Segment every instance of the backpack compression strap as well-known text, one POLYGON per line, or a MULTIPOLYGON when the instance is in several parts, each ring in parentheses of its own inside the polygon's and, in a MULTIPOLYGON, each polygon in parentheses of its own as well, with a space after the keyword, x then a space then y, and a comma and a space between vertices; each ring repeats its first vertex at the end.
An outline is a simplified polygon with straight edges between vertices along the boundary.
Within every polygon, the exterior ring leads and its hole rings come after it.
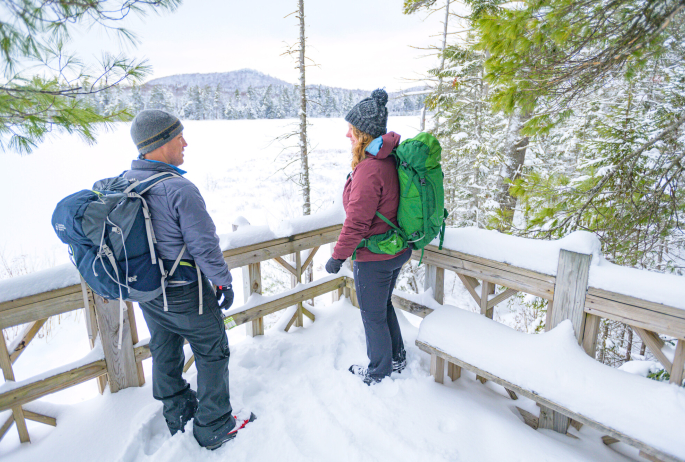
MULTIPOLYGON (((409 242, 406 238, 406 233, 400 228, 396 226, 389 220, 377 211, 376 211, 375 215, 382 219, 385 223, 398 232, 405 240, 405 242, 409 242)), ((360 242, 355 249, 352 256, 352 261, 356 260, 356 251, 361 248, 368 247, 369 242, 369 238, 363 238, 360 242)))

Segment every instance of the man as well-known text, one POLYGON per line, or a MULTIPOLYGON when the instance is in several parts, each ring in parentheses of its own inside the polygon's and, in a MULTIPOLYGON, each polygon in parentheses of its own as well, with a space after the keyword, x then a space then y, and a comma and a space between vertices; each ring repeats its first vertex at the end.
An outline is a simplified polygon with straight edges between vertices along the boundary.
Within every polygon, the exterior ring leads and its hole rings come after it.
POLYGON ((185 424, 193 418, 193 434, 201 446, 214 450, 234 437, 238 431, 255 418, 253 414, 237 417, 233 416, 230 402, 228 364, 230 354, 221 309, 230 307, 233 301, 232 278, 221 251, 215 226, 206 209, 204 201, 197 187, 183 176, 186 172, 178 168, 184 161, 184 149, 187 145, 183 135, 183 126, 178 118, 161 110, 145 110, 136 115, 131 127, 131 135, 140 155, 123 177, 129 179, 144 180, 158 173, 170 172, 179 176, 159 183, 144 195, 151 213, 153 230, 157 241, 155 248, 167 271, 171 270, 184 245, 186 249, 166 288, 167 312, 163 296, 140 305, 151 335, 150 347, 153 363, 153 397, 163 402, 163 412, 171 434, 184 430, 185 424), (197 394, 182 377, 184 361, 184 339, 188 340, 195 357, 197 373, 197 394), (216 296, 212 284, 219 286, 216 296), (202 274, 198 282, 198 267, 202 274), (200 292, 204 303, 200 307, 200 292))

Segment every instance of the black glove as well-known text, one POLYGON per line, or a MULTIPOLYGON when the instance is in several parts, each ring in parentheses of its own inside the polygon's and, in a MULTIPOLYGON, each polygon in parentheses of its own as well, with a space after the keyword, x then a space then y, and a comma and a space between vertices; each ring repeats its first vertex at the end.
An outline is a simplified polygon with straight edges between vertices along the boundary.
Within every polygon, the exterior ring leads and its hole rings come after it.
POLYGON ((234 293, 231 284, 226 286, 217 286, 216 295, 217 301, 220 302, 219 306, 223 309, 228 309, 233 304, 234 298, 234 293), (223 302, 221 302, 222 296, 223 298, 223 302))
POLYGON ((328 273, 333 274, 338 273, 342 265, 345 261, 346 260, 343 260, 335 259, 331 257, 328 261, 325 266, 325 268, 328 273))

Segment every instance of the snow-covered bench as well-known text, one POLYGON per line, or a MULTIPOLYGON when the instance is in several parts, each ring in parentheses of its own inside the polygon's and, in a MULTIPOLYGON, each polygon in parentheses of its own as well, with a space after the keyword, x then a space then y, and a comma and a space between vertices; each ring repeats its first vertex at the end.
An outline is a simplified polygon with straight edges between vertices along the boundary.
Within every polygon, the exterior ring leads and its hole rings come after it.
POLYGON ((548 332, 538 335, 529 335, 518 332, 483 316, 453 307, 442 307, 428 315, 422 322, 416 344, 422 350, 431 354, 431 372, 441 384, 444 379, 444 362, 448 361, 448 373, 452 380, 458 379, 463 368, 537 402, 541 405, 639 449, 643 455, 654 460, 685 461, 685 389, 674 385, 654 381, 606 366, 589 357, 578 344, 570 321, 564 321, 548 332))

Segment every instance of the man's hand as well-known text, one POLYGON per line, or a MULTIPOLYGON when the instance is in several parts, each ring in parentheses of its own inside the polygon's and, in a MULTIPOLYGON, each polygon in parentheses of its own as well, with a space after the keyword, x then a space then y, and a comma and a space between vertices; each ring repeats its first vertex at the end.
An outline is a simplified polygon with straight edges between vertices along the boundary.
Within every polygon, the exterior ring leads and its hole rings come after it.
POLYGON ((216 296, 219 303, 219 307, 222 309, 228 309, 233 303, 234 297, 234 293, 231 284, 226 286, 217 286, 216 296))
POLYGON ((335 259, 331 257, 328 261, 325 266, 325 268, 328 273, 333 274, 338 273, 342 265, 345 261, 346 260, 343 260, 335 259))

